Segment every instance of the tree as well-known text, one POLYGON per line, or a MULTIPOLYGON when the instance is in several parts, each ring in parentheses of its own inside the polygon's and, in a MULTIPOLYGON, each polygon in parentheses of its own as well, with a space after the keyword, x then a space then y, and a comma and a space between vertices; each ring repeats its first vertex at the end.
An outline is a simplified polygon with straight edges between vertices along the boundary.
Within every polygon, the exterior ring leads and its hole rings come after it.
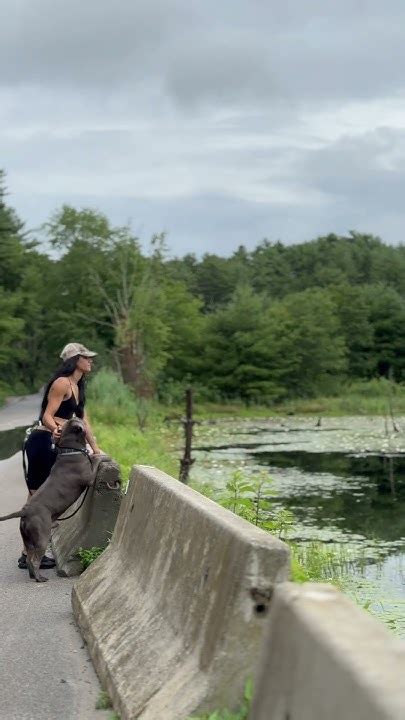
POLYGON ((373 339, 370 356, 370 375, 392 377, 398 381, 403 381, 405 377, 405 349, 403 340, 405 333, 405 300, 395 289, 379 284, 364 287, 364 293, 369 309, 369 321, 373 329, 373 339))
POLYGON ((0 288, 0 366, 2 369, 2 380, 6 379, 12 381, 16 379, 13 372, 13 365, 18 358, 20 353, 16 347, 16 345, 20 339, 24 328, 24 320, 15 316, 15 312, 20 302, 20 298, 17 294, 13 296, 0 288))
POLYGON ((375 365, 373 358, 374 338, 374 329, 370 319, 370 307, 367 286, 355 286, 347 284, 343 284, 331 288, 330 293, 335 305, 347 351, 348 375, 352 378, 368 378, 372 374, 372 370, 375 365))
POLYGON ((211 311, 217 307, 229 301, 235 288, 234 276, 233 275, 227 259, 211 254, 205 254, 195 270, 196 284, 196 294, 203 299, 205 309, 211 311))
MULTIPOLYGON (((252 399, 267 378, 267 373, 255 362, 253 345, 263 326, 264 299, 257 295, 247 286, 241 286, 235 290, 231 300, 227 306, 219 309, 209 317, 207 331, 204 380, 210 383, 221 396, 226 398, 237 397, 247 400, 252 399)), ((272 388, 266 388, 269 393, 272 388)))
POLYGON ((335 390, 347 371, 347 351, 344 337, 340 323, 336 306, 329 292, 321 289, 309 289, 302 292, 287 296, 281 303, 289 314, 294 326, 295 345, 294 349, 295 365, 294 371, 288 377, 289 395, 313 396, 317 393, 327 393, 335 390))
POLYGON ((162 382, 169 379, 186 385, 187 379, 194 381, 198 379, 204 366, 204 355, 207 343, 206 333, 207 321, 207 316, 202 313, 202 301, 191 294, 185 283, 166 278, 164 284, 164 314, 169 331, 166 348, 167 354, 167 362, 164 368, 164 377, 161 378, 162 382))
POLYGON ((6 195, 4 173, 0 171, 0 287, 1 331, 0 329, 2 377, 11 387, 17 385, 34 390, 44 355, 41 351, 41 345, 44 338, 44 332, 41 321, 46 301, 45 289, 47 277, 47 270, 51 264, 50 260, 36 251, 37 243, 30 240, 27 233, 23 233, 23 224, 12 209, 6 205, 6 195))

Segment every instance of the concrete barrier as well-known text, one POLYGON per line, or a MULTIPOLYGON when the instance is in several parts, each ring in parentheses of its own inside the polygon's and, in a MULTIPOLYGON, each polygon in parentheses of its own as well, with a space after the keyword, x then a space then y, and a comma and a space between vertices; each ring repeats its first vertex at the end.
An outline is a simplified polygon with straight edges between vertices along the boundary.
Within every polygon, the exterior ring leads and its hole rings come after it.
MULTIPOLYGON (((114 487, 120 480, 120 472, 119 465, 111 460, 100 462, 97 472, 95 486, 89 489, 85 500, 79 511, 70 519, 60 521, 57 528, 52 532, 52 547, 58 574, 64 576, 75 576, 81 573, 82 567, 77 552, 80 547, 87 549, 94 547, 105 547, 110 540, 117 520, 122 494, 120 489, 111 489, 107 486, 114 487)), ((65 516, 71 515, 83 500, 83 494, 75 504, 64 513, 65 516)))
POLYGON ((272 601, 268 629, 250 720, 405 720, 405 643, 397 639, 378 621, 331 586, 309 584, 302 586, 287 583, 277 586, 272 601))
POLYGON ((103 686, 111 696, 115 708, 123 720, 183 720, 192 714, 220 707, 238 708, 246 679, 251 675, 259 656, 263 628, 274 583, 285 580, 289 572, 289 551, 286 545, 164 473, 153 468, 138 466, 133 469, 127 494, 123 500, 112 542, 105 553, 87 569, 74 585, 72 598, 74 613, 103 686))

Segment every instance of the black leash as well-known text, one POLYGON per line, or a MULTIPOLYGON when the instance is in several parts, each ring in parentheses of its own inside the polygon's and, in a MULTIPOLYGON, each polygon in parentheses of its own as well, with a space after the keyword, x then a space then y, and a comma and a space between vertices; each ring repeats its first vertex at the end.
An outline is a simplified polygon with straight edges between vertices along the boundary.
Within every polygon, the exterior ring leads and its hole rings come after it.
MULTIPOLYGON (((91 459, 89 453, 87 449, 65 448, 62 447, 57 449, 59 455, 78 454, 84 454, 89 460, 91 465, 91 459)), ((72 514, 66 517, 59 517, 57 522, 70 519, 80 510, 84 503, 90 486, 87 486, 82 500, 80 504, 72 514)))
MULTIPOLYGON (((91 460, 88 451, 84 449, 62 448, 58 448, 58 453, 62 455, 73 454, 82 454, 86 455, 91 463, 91 460)), ((22 454, 24 477, 27 482, 27 472, 26 453, 25 449, 27 440, 30 433, 31 432, 27 432, 22 445, 22 454)), ((85 491, 83 498, 80 504, 72 514, 66 517, 59 517, 57 521, 67 520, 71 518, 80 510, 84 503, 90 486, 88 486, 85 491)))
POLYGON ((84 503, 90 486, 87 486, 82 500, 80 504, 76 510, 70 515, 66 517, 58 517, 57 522, 70 519, 71 518, 80 510, 84 503))

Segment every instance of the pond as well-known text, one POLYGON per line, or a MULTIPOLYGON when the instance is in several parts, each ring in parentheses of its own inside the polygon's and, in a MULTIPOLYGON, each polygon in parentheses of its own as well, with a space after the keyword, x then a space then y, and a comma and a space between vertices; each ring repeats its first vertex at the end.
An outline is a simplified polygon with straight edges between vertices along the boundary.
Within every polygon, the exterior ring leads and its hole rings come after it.
POLYGON ((323 418, 319 427, 317 418, 305 416, 256 421, 226 420, 210 425, 198 426, 195 442, 197 463, 193 466, 192 478, 200 482, 209 480, 216 488, 222 487, 236 469, 241 469, 248 477, 267 470, 275 505, 292 511, 294 519, 288 538, 303 547, 312 541, 319 541, 342 550, 346 560, 344 588, 361 603, 377 614, 400 635, 405 636, 405 418, 397 418, 399 432, 395 432, 391 422, 383 418, 365 417, 323 418))
POLYGON ((26 427, 19 427, 4 431, 0 431, 0 461, 6 459, 21 450, 25 434, 26 427))

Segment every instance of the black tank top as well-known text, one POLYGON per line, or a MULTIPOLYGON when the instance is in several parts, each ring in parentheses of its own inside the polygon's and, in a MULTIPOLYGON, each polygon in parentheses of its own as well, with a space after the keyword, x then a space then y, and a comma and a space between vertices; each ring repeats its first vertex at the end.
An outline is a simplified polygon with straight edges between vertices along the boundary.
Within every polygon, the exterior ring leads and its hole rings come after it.
POLYGON ((73 390, 72 384, 69 379, 71 390, 71 395, 67 400, 63 400, 58 409, 55 413, 55 416, 67 420, 71 419, 73 415, 77 412, 78 406, 73 390))
MULTIPOLYGON (((73 390, 72 384, 69 379, 71 390, 71 396, 67 399, 62 401, 58 409, 54 414, 57 417, 68 420, 72 418, 74 414, 76 414, 79 407, 79 403, 76 400, 73 390)), ((42 421, 43 411, 41 411, 39 418, 40 421, 42 421)))
POLYGON ((78 405, 72 390, 72 395, 61 403, 58 409, 55 413, 55 416, 66 420, 71 419, 73 414, 77 413, 78 405))

